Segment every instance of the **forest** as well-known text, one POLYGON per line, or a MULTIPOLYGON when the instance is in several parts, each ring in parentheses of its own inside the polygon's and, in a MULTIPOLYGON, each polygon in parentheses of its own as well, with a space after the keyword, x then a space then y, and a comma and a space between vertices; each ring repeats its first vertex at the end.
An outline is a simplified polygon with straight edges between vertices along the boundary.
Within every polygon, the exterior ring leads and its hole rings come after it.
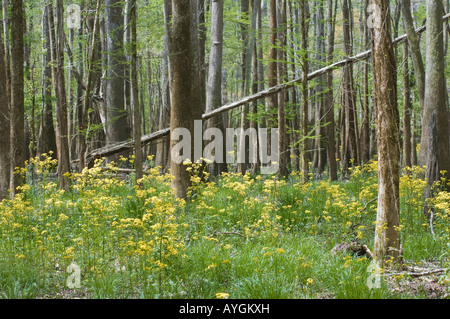
POLYGON ((450 297, 450 119, 449 0, 0 0, 0 299, 445 299, 450 297))

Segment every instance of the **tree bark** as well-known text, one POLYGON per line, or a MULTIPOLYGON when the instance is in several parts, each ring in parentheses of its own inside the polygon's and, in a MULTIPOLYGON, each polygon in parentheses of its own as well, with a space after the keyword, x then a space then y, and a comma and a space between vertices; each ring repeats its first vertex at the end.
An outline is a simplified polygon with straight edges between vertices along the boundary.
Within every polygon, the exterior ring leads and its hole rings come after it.
POLYGON ((399 141, 399 116, 397 107, 396 86, 396 63, 391 36, 391 18, 388 0, 376 0, 375 3, 378 7, 374 14, 380 23, 373 28, 373 61, 376 81, 374 83, 378 106, 378 124, 377 128, 378 150, 378 202, 374 249, 374 254, 377 261, 382 262, 392 257, 395 264, 399 261, 400 238, 399 233, 399 217, 400 213, 399 200, 399 162, 400 158, 399 141))
POLYGON ((11 123, 10 145, 11 147, 11 182, 10 187, 13 194, 16 192, 16 188, 22 184, 23 180, 19 174, 14 174, 15 168, 23 168, 25 164, 25 133, 24 89, 24 41, 23 37, 24 27, 23 4, 23 0, 11 1, 11 38, 15 40, 11 42, 11 123))
MULTIPOLYGON (((8 98, 6 81, 0 81, 0 120, 2 124, 0 127, 0 200, 8 198, 9 192, 8 193, 10 182, 10 115, 10 111, 8 98)), ((5 56, 2 41, 2 36, 0 33, 0 78, 6 79, 7 77, 5 56)))
POLYGON ((405 167, 412 167, 411 156, 411 112, 412 106, 411 99, 410 78, 409 69, 409 65, 408 61, 409 57, 408 43, 405 42, 403 45, 403 86, 404 84, 403 93, 403 160, 405 167))
POLYGON ((308 7, 308 2, 304 0, 300 0, 301 14, 301 23, 302 37, 301 41, 302 71, 302 136, 301 152, 302 164, 302 169, 303 181, 305 182, 309 180, 309 159, 307 146, 308 126, 308 72, 309 68, 308 61, 308 23, 307 21, 309 12, 308 7))
MULTIPOLYGON (((447 181, 450 176, 450 154, 448 109, 446 101, 446 86, 444 57, 443 26, 441 18, 443 13, 443 5, 441 1, 427 0, 427 20, 426 43, 427 50, 426 57, 426 72, 425 95, 422 125, 422 135, 421 150, 424 146, 427 186, 425 190, 425 196, 424 213, 429 214, 430 208, 426 199, 433 197, 436 190, 433 183, 440 180, 441 176, 447 181), (423 141, 427 141, 427 145, 422 145, 423 141)), ((449 187, 444 184, 443 188, 449 187)))
MULTIPOLYGON (((52 42, 52 52, 55 52, 51 59, 56 62, 56 66, 54 68, 54 77, 55 95, 57 99, 56 110, 56 126, 58 142, 56 146, 59 146, 58 153, 58 175, 60 188, 69 191, 69 179, 65 174, 70 172, 70 158, 68 133, 67 110, 67 102, 66 93, 64 57, 65 38, 64 33, 64 11, 63 0, 57 0, 57 21, 55 42, 52 42)), ((52 34, 50 38, 53 38, 52 24, 53 20, 53 15, 52 10, 49 11, 50 21, 50 31, 52 34)))
MULTIPOLYGON (((106 90, 107 114, 107 121, 106 130, 107 144, 109 145, 126 140, 130 138, 130 132, 127 117, 127 112, 125 108, 125 66, 126 60, 124 50, 124 36, 123 31, 124 21, 122 13, 123 9, 123 1, 119 0, 105 0, 105 24, 107 43, 106 47, 108 52, 106 90)), ((109 159, 114 161, 118 161, 118 156, 109 159)))
MULTIPOLYGON (((334 98, 333 93, 333 72, 331 69, 327 74, 327 79, 328 91, 326 95, 326 100, 325 104, 327 108, 326 115, 327 122, 330 123, 326 126, 327 142, 327 158, 330 181, 337 181, 337 168, 336 153, 335 130, 334 98)), ((333 59, 335 32, 335 25, 337 9, 337 0, 334 6, 334 14, 333 11, 333 0, 328 0, 328 24, 327 28, 328 36, 327 63, 331 64, 333 59)))
POLYGON ((48 15, 48 6, 43 6, 42 27, 43 49, 42 64, 43 62, 42 80, 42 109, 37 152, 37 156, 41 158, 41 154, 53 152, 56 156, 57 152, 55 130, 53 120, 52 91, 51 85, 52 85, 51 49, 50 45, 48 15))
MULTIPOLYGON (((283 91, 278 96, 278 140, 279 168, 278 175, 283 178, 286 178, 289 174, 288 166, 289 162, 289 154, 285 109, 289 96, 288 91, 283 91)), ((286 0, 278 1, 279 5, 279 18, 277 19, 279 28, 278 35, 278 42, 281 47, 278 51, 278 67, 279 81, 282 83, 287 82, 287 67, 285 62, 286 58, 286 55, 284 51, 287 43, 287 27, 286 0)))
MULTIPOLYGON (((209 64, 208 78, 206 94, 206 113, 216 109, 222 105, 222 79, 223 57, 223 41, 224 23, 223 18, 224 0, 219 0, 211 3, 210 11, 211 15, 211 44, 209 64)), ((223 157, 221 163, 212 163, 209 168, 210 172, 212 176, 220 176, 222 172, 227 172, 227 165, 225 161, 225 147, 222 150, 223 157)), ((216 118, 206 121, 206 125, 209 129, 214 127, 218 129, 223 133, 225 132, 224 119, 221 115, 216 118)), ((216 150, 216 154, 218 154, 218 150, 216 150)))
MULTIPOLYGON (((172 105, 171 109, 170 128, 173 133, 176 128, 185 128, 193 138, 194 117, 191 92, 191 78, 192 74, 191 63, 191 13, 189 0, 172 0, 172 24, 170 50, 171 92, 172 105)), ((178 161, 171 157, 171 174, 175 177, 172 181, 172 186, 175 190, 177 197, 182 198, 186 198, 189 186, 191 185, 189 172, 186 170, 186 166, 178 161)), ((170 145, 171 151, 178 142, 178 141, 171 138, 170 145)), ((183 154, 183 161, 187 159, 192 160, 192 154, 183 154)))
POLYGON ((143 157, 141 139, 141 116, 139 98, 137 64, 137 11, 136 0, 130 0, 130 9, 131 37, 131 86, 133 110, 133 138, 135 142, 134 151, 135 149, 135 154, 134 163, 136 184, 139 184, 139 180, 143 177, 143 157))
MULTIPOLYGON (((356 114, 356 103, 354 87, 353 72, 353 64, 349 63, 344 67, 342 96, 343 104, 343 128, 342 143, 343 141, 341 158, 342 164, 342 173, 344 177, 348 177, 349 172, 348 168, 355 165, 359 165, 358 134, 358 128, 356 114)), ((343 0, 343 7, 344 25, 343 29, 344 39, 344 49, 346 56, 352 56, 353 47, 351 26, 352 12, 348 0, 343 0)))

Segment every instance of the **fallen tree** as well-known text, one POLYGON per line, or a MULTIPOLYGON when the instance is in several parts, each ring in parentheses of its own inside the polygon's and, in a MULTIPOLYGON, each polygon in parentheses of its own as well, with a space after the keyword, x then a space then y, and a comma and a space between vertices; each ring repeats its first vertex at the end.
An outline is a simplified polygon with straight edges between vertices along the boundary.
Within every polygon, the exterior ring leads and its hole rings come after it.
MULTIPOLYGON (((254 101, 263 99, 274 94, 277 94, 293 87, 303 82, 305 78, 301 77, 285 83, 280 84, 230 103, 220 107, 208 113, 203 114, 202 119, 207 120, 220 114, 234 109, 245 104, 250 103, 254 101)), ((131 140, 126 141, 96 149, 88 153, 86 162, 90 167, 94 160, 112 155, 134 148, 134 141, 131 140)), ((341 67, 349 63, 354 63, 360 61, 366 60, 372 56, 372 50, 367 50, 356 55, 337 62, 312 72, 307 75, 306 82, 341 67)), ((166 128, 156 132, 141 136, 141 142, 143 146, 170 134, 170 128, 166 128)), ((396 46, 407 40, 407 35, 405 34, 393 40, 394 45, 396 46)), ((418 35, 422 33, 426 30, 426 25, 425 25, 415 30, 418 35)), ((447 21, 450 17, 450 14, 446 14, 443 18, 443 22, 447 21)))

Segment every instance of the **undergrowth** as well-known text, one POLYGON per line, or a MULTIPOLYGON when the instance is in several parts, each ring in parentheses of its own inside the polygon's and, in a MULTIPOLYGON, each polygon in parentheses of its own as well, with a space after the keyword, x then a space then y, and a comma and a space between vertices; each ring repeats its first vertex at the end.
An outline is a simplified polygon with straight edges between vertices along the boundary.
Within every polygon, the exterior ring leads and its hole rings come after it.
MULTIPOLYGON (((157 166, 150 168, 137 187, 132 175, 124 177, 119 173, 118 164, 98 160, 94 167, 71 175, 71 189, 67 192, 61 190, 52 176, 57 164, 49 155, 40 160, 34 159, 27 164, 27 168, 17 173, 25 176, 27 182, 15 197, 0 203, 0 298, 314 298, 405 298, 400 294, 392 292, 384 281, 377 289, 369 286, 371 261, 363 257, 330 254, 332 247, 343 241, 360 241, 372 249, 376 216, 377 179, 377 161, 362 167, 352 168, 350 181, 332 182, 325 179, 302 183, 300 173, 294 173, 284 181, 272 176, 256 176, 228 173, 206 183, 197 175, 201 164, 189 163, 188 168, 192 173, 192 187, 187 200, 176 199, 171 188, 171 176, 162 174, 157 166), (80 283, 75 288, 69 284, 73 274, 68 271, 69 264, 79 266, 80 283)), ((449 230, 450 194, 441 190, 431 204, 436 208, 432 225, 423 214, 423 169, 415 167, 404 172, 400 180, 401 202, 401 236, 405 263, 431 259, 446 267, 449 250, 449 230)))

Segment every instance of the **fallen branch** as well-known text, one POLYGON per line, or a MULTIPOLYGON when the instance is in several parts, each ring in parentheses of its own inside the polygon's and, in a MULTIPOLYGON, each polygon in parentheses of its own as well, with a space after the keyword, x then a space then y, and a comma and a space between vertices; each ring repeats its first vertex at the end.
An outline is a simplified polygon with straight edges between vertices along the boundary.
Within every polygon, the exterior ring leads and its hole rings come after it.
POLYGON ((410 276, 415 278, 418 277, 430 275, 436 274, 440 274, 446 271, 446 269, 436 269, 434 270, 422 272, 406 272, 398 273, 398 275, 402 275, 401 274, 410 276))

